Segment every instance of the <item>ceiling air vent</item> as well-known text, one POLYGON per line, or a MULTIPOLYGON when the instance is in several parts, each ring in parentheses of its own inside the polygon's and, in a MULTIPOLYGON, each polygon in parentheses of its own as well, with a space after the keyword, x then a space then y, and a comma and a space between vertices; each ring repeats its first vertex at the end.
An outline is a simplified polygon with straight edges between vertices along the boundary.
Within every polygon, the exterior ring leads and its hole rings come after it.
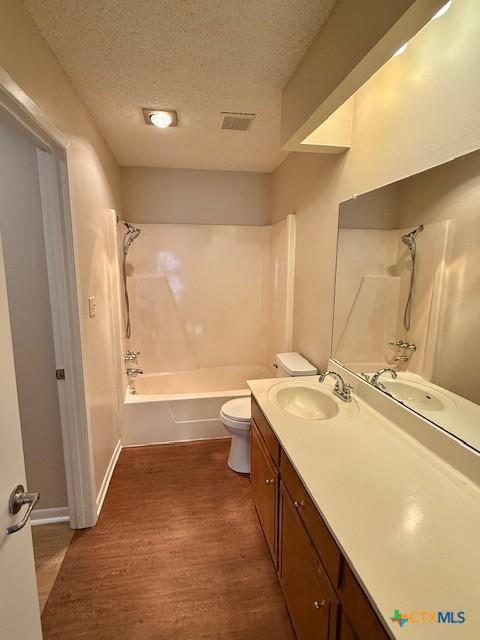
POLYGON ((254 119, 256 114, 239 113, 227 112, 221 112, 220 128, 226 130, 243 131, 247 131, 249 130, 254 119))

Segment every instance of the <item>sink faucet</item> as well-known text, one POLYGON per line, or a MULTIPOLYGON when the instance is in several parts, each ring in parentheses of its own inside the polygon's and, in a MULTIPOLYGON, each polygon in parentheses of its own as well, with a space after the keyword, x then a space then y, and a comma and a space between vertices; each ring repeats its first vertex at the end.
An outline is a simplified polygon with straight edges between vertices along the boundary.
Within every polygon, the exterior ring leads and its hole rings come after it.
POLYGON ((352 398, 351 393, 352 386, 344 382, 343 378, 337 373, 333 371, 327 371, 320 374, 319 381, 321 383, 323 383, 327 376, 332 376, 336 381, 334 389, 334 393, 342 400, 346 402, 351 402, 352 398))
POLYGON ((382 368, 374 374, 371 378, 370 383, 374 386, 379 389, 383 389, 383 385, 379 382, 379 377, 385 373, 390 373, 393 380, 397 378, 397 373, 394 369, 390 368, 382 368))

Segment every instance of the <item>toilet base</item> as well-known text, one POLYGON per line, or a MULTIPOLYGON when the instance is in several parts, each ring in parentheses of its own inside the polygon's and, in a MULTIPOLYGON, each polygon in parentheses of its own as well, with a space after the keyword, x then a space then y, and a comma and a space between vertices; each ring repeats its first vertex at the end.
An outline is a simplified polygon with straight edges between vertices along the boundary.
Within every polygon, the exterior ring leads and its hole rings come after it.
POLYGON ((250 450, 250 430, 239 433, 232 433, 231 446, 228 461, 228 466, 235 472, 240 473, 249 474, 251 469, 250 450))

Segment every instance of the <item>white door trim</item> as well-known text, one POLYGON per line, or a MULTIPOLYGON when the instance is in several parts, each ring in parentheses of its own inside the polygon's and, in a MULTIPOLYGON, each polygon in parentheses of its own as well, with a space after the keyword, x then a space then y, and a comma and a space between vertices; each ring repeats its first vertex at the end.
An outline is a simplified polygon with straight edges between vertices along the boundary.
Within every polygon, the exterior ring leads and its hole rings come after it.
POLYGON ((71 528, 83 528, 93 526, 97 519, 96 501, 92 447, 86 403, 75 255, 68 178, 69 148, 70 142, 46 117, 37 106, 0 66, 0 106, 7 110, 30 134, 44 151, 39 150, 37 154, 39 171, 50 296, 51 301, 56 367, 66 371, 66 380, 58 382, 58 390, 62 428, 67 490, 71 528))

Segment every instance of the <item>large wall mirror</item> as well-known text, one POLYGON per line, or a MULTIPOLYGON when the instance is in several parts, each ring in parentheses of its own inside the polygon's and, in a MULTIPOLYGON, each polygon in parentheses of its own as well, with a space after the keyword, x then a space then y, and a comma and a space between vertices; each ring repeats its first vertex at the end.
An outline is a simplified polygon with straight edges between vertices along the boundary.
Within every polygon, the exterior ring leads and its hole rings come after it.
POLYGON ((480 150, 442 165, 342 203, 340 207, 332 357, 348 369, 372 382, 373 375, 382 368, 390 368, 373 382, 383 391, 480 452, 480 150))

